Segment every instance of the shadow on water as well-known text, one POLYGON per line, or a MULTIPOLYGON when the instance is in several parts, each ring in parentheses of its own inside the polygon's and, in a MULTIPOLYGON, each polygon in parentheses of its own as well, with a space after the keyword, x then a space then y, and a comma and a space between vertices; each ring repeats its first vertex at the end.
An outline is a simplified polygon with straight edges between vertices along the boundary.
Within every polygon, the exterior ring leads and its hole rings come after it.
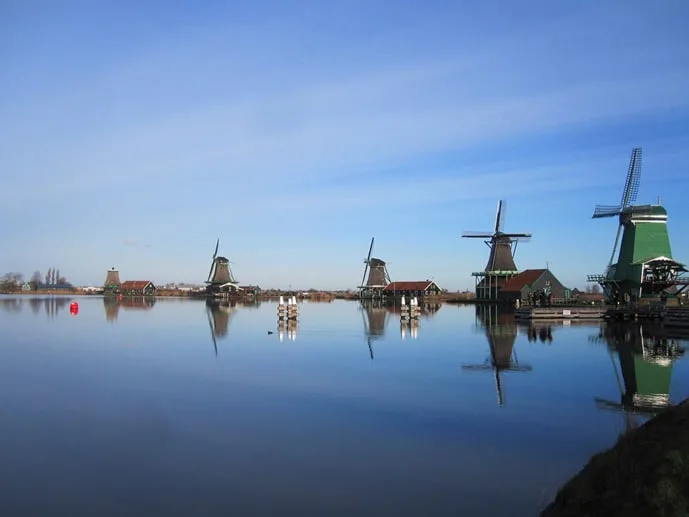
POLYGON ((670 390, 673 367, 677 359, 684 355, 685 350, 680 344, 680 339, 667 334, 660 327, 636 322, 620 322, 613 321, 601 323, 598 335, 591 336, 591 341, 606 345, 620 394, 619 402, 596 397, 595 405, 602 410, 621 412, 624 418, 626 431, 632 430, 670 405, 670 390))
POLYGON ((513 312, 496 305, 476 305, 476 322, 478 327, 483 329, 489 346, 489 355, 483 364, 462 364, 462 370, 473 371, 490 371, 494 374, 498 405, 502 407, 504 403, 504 394, 501 374, 508 372, 528 372, 532 370, 532 366, 527 364, 520 364, 515 349, 515 344, 518 333, 518 327, 513 312))

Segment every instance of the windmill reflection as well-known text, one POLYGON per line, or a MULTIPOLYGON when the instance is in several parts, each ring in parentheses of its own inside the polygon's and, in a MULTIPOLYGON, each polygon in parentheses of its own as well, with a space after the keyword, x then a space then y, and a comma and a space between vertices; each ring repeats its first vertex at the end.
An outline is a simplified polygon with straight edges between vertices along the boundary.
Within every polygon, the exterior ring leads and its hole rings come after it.
POLYGON ((533 370, 530 365, 520 365, 518 361, 514 347, 518 332, 518 328, 513 314, 496 305, 485 305, 481 304, 476 306, 476 318, 479 327, 485 329, 485 334, 489 344, 490 355, 483 364, 468 364, 462 365, 462 370, 479 371, 493 371, 495 380, 498 402, 501 408, 504 404, 504 400, 501 375, 502 372, 525 372, 533 370))
POLYGON ((223 338, 227 335, 229 326, 230 320, 236 309, 236 303, 233 301, 226 301, 222 302, 215 299, 206 299, 206 307, 208 320, 215 353, 216 357, 218 353, 217 344, 217 338, 223 338))
POLYGON ((594 398, 598 409, 624 412, 626 430, 634 429, 638 424, 635 417, 650 417, 670 406, 670 386, 674 362, 686 352, 680 345, 680 341, 666 335, 661 335, 659 330, 638 322, 613 322, 602 323, 598 336, 593 339, 607 345, 620 394, 619 402, 598 398, 594 398), (619 367, 615 361, 616 353, 619 367))
POLYGON ((364 331, 369 351, 370 358, 374 360, 373 342, 384 337, 386 327, 390 312, 389 306, 379 299, 369 300, 365 299, 361 301, 360 309, 364 327, 364 331))
POLYGON ((117 321, 120 309, 127 310, 148 310, 152 309, 156 302, 155 298, 151 296, 129 296, 120 298, 116 296, 104 296, 103 301, 106 321, 113 323, 117 321))

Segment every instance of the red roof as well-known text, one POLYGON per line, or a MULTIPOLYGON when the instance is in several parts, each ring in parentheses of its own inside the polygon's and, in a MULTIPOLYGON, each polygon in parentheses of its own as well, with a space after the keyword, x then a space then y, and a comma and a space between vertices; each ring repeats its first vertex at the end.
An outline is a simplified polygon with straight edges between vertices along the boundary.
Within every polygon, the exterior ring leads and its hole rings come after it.
POLYGON ((153 283, 151 281, 143 280, 138 280, 136 281, 126 281, 120 284, 119 288, 123 290, 141 290, 145 289, 148 285, 153 283))
POLYGON ((424 291, 428 289, 433 285, 439 289, 436 283, 428 279, 423 281, 402 281, 392 282, 385 287, 382 291, 424 291))
POLYGON ((529 269, 511 277, 503 284, 501 291, 514 292, 520 291, 526 286, 530 286, 540 278, 543 273, 547 271, 546 269, 529 269))

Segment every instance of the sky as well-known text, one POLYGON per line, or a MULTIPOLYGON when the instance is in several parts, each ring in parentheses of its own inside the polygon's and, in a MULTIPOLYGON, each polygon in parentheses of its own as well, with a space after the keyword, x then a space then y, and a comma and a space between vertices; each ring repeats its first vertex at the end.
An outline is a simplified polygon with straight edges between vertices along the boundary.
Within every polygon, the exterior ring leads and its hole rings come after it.
POLYGON ((595 204, 619 204, 632 147, 644 148, 639 203, 662 201, 667 210, 674 258, 689 263, 689 173, 689 39, 686 35, 689 2, 624 0, 564 2, 394 1, 262 1, 243 2, 2 0, 0 4, 0 272, 21 271, 27 276, 54 266, 75 285, 102 285, 108 267, 118 267, 121 279, 200 283, 206 279, 217 238, 239 282, 269 288, 348 289, 360 284, 370 239, 375 236, 373 255, 386 260, 392 280, 432 279, 449 290, 473 288, 471 273, 485 268, 489 250, 480 240, 460 238, 464 230, 492 230, 498 199, 506 199, 505 231, 533 233, 532 241, 518 247, 515 259, 520 269, 549 267, 568 287, 585 287, 587 274, 605 270, 618 224, 615 219, 591 220, 595 204))

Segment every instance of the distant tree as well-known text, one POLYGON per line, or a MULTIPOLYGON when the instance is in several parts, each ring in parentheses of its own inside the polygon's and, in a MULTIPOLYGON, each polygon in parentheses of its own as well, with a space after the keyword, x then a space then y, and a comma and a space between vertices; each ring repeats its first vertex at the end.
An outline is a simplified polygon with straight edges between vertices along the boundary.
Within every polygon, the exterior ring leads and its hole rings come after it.
POLYGON ((0 291, 7 292, 14 292, 19 289, 23 280, 23 274, 21 273, 11 272, 13 273, 7 273, 0 278, 0 291))
POLYGON ((601 289, 599 285, 597 284, 592 284, 588 286, 587 285, 586 291, 587 293, 592 294, 599 294, 601 289))

